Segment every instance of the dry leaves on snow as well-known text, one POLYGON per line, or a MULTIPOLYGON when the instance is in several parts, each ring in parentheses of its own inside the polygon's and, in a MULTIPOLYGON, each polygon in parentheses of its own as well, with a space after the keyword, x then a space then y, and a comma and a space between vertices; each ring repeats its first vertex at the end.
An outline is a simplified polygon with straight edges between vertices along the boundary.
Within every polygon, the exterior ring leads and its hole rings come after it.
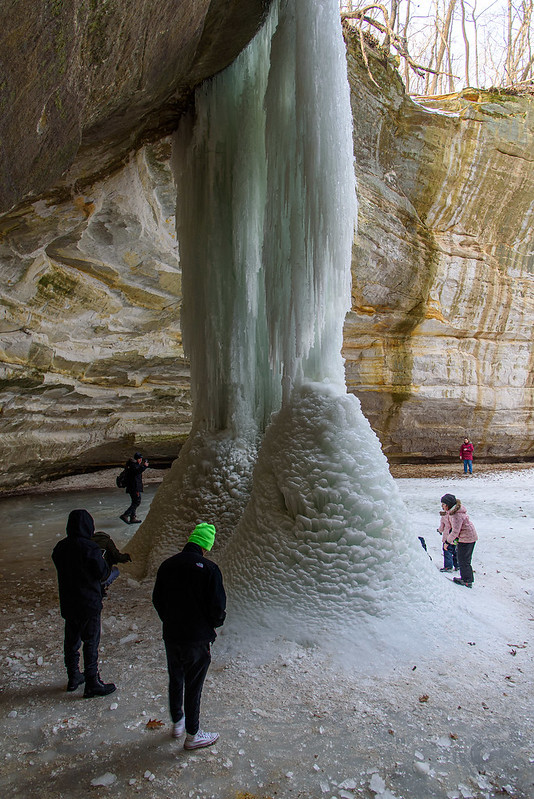
POLYGON ((147 730, 148 729, 157 729, 163 726, 164 726, 164 722, 156 719, 149 719, 149 720, 146 725, 147 730))

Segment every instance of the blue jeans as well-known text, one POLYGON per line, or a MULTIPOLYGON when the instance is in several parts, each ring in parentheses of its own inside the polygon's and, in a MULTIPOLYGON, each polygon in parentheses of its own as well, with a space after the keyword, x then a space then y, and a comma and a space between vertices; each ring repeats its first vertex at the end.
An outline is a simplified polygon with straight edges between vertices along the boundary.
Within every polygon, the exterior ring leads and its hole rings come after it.
POLYGON ((444 568, 452 568, 456 569, 458 565, 457 558, 457 550, 456 545, 452 544, 447 544, 447 549, 443 549, 444 561, 444 568))
POLYGON ((472 467, 473 461, 471 460, 465 459, 463 460, 464 468, 464 473, 468 474, 467 473, 468 469, 471 475, 472 473, 472 467))
POLYGON ((116 565, 112 565, 110 573, 108 577, 102 584, 104 588, 109 587, 114 580, 118 578, 120 573, 118 568, 116 565))

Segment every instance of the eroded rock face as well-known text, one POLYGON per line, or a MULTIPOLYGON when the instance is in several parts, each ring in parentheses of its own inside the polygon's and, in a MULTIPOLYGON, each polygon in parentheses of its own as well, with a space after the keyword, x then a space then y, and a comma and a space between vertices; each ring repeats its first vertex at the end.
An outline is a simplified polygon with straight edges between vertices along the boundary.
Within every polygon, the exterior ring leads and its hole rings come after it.
POLYGON ((534 105, 530 97, 494 97, 481 91, 423 106, 406 97, 395 70, 370 56, 371 71, 381 90, 371 82, 356 42, 349 42, 349 68, 353 99, 355 155, 359 198, 359 229, 354 249, 352 310, 346 321, 344 351, 348 386, 358 397, 389 458, 456 456, 465 433, 474 441, 475 455, 507 459, 532 457, 534 291, 534 105))
POLYGON ((0 136, 0 212, 8 210, 28 195, 34 197, 44 192, 82 191, 98 177, 107 174, 144 141, 157 139, 173 130, 194 86, 228 65, 250 40, 258 28, 269 5, 267 0, 88 0, 5 0, 0 6, 0 136))
POLYGON ((175 192, 169 167, 170 141, 166 139, 138 151, 121 171, 94 185, 90 193, 58 203, 41 200, 4 219, 0 241, 3 294, 0 323, 1 435, 4 457, 2 485, 9 486, 94 465, 120 461, 131 455, 134 447, 141 447, 156 455, 174 457, 190 426, 189 370, 183 356, 179 319, 181 288, 174 224, 175 192))
MULTIPOLYGON (((475 456, 501 458, 532 457, 532 321, 534 317, 533 264, 533 112, 528 98, 458 98, 440 114, 405 97, 396 71, 369 56, 377 87, 371 82, 357 49, 349 43, 359 204, 359 230, 354 246, 352 310, 346 321, 344 351, 348 386, 359 398, 389 458, 456 456, 465 432, 475 441, 475 456)), ((177 96, 160 106, 147 95, 142 102, 154 109, 144 117, 136 106, 139 124, 126 133, 125 118, 110 106, 127 107, 109 93, 100 107, 96 89, 83 126, 77 128, 82 143, 68 171, 53 182, 50 177, 59 173, 51 128, 44 184, 28 161, 33 133, 13 132, 9 139, 13 159, 12 186, 19 192, 47 190, 0 217, 0 444, 3 456, 0 490, 123 460, 138 446, 154 457, 173 457, 190 429, 189 369, 183 353, 180 328, 181 278, 174 227, 175 189, 171 174, 167 116, 159 118, 157 108, 169 110, 177 96), (150 129, 155 140, 134 150, 130 145, 150 129)), ((217 53, 214 3, 192 4, 206 14, 198 38, 212 44, 193 58, 199 73, 211 70, 217 53)), ((23 116, 36 105, 18 100, 23 116)), ((147 50, 158 51, 147 32, 147 50)), ((92 87, 95 69, 84 78, 92 87)))

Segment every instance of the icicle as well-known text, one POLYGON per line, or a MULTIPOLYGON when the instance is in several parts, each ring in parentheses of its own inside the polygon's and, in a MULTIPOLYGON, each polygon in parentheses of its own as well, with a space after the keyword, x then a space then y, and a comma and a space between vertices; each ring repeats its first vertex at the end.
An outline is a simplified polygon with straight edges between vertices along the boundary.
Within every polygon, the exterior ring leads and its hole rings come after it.
POLYGON ((351 256, 356 210, 350 94, 337 0, 297 0, 274 0, 267 24, 236 62, 197 92, 194 111, 176 134, 175 165, 178 189, 177 226, 183 275, 183 336, 191 362, 195 431, 152 504, 151 511, 136 540, 148 552, 151 571, 182 542, 196 521, 213 521, 218 531, 216 542, 232 599, 234 619, 251 619, 254 626, 273 624, 282 633, 305 627, 310 631, 351 631, 365 617, 387 616, 389 607, 426 596, 428 561, 406 521, 405 510, 377 439, 362 414, 358 400, 346 392, 341 351, 344 319, 350 303, 351 256))

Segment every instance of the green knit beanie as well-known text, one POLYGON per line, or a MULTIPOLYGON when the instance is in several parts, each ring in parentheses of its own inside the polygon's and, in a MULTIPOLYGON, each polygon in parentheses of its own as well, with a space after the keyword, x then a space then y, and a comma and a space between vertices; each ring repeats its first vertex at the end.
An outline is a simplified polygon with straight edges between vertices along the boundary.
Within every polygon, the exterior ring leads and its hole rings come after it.
POLYGON ((194 529, 189 537, 188 541, 196 544, 209 551, 212 547, 214 543, 216 531, 214 525, 207 523, 199 523, 194 529))

